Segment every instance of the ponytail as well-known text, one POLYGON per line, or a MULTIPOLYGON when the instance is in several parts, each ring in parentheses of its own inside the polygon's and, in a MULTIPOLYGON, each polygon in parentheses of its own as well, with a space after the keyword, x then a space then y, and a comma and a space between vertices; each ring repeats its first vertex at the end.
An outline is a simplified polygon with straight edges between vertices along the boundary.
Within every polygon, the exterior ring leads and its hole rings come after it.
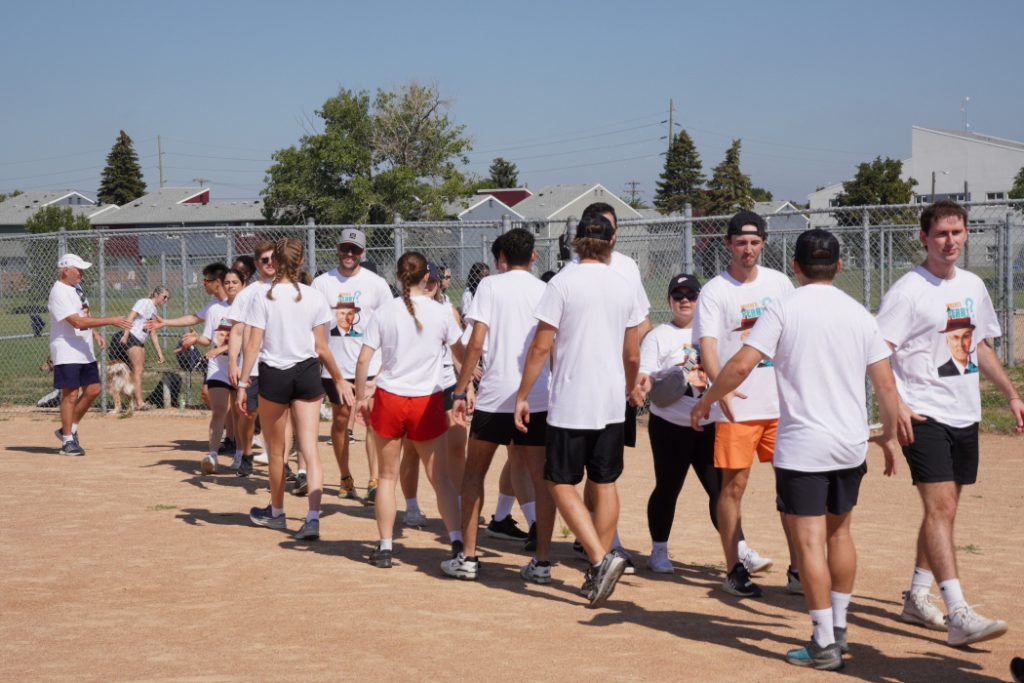
POLYGON ((411 290, 412 286, 422 281, 428 270, 426 258, 418 252, 410 251, 401 256, 397 265, 396 279, 401 287, 401 297, 409 313, 415 322, 418 331, 422 331, 423 326, 416 316, 414 305, 411 298, 411 290))
POLYGON ((294 238, 282 238, 274 245, 274 255, 276 271, 272 284, 267 293, 267 299, 274 300, 273 289, 282 279, 287 278, 293 285, 297 293, 295 301, 301 301, 302 294, 299 282, 299 271, 303 260, 304 252, 302 242, 294 238))

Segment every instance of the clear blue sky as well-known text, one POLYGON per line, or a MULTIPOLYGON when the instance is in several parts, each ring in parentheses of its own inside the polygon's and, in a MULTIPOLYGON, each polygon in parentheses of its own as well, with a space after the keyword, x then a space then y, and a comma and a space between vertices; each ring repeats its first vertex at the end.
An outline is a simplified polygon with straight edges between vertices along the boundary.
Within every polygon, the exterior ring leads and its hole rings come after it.
POLYGON ((156 135, 162 135, 167 185, 195 185, 194 178, 208 178, 215 199, 258 197, 272 151, 298 142, 315 110, 341 87, 360 89, 393 88, 407 81, 434 82, 454 101, 451 114, 475 139, 469 170, 485 176, 492 157, 501 155, 517 163, 521 181, 533 188, 555 183, 600 182, 621 195, 627 181, 638 180, 643 197, 649 201, 662 168, 669 97, 675 100, 676 118, 695 139, 708 176, 733 137, 743 138, 742 165, 754 182, 780 197, 801 200, 817 186, 851 177, 857 163, 877 156, 909 157, 911 124, 960 129, 962 99, 969 95, 968 118, 973 131, 1024 141, 1024 61, 1019 44, 1024 2, 741 2, 719 3, 649 2, 289 2, 38 2, 6 6, 1 50, 3 103, 0 109, 0 191, 73 188, 94 195, 107 152, 122 127, 133 137, 151 190, 158 185, 156 135))

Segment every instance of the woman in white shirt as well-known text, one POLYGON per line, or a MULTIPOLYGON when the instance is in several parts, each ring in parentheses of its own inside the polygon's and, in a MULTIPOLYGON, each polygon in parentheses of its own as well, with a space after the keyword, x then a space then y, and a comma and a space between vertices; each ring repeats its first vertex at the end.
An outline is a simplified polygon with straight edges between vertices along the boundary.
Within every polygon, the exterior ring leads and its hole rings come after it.
MULTIPOLYGON (((212 347, 206 354, 207 363, 206 382, 211 413, 208 436, 209 442, 209 452, 201 462, 202 472, 209 474, 215 473, 222 434, 226 423, 234 420, 231 408, 235 388, 230 382, 228 372, 229 363, 228 352, 231 324, 228 314, 232 303, 244 286, 245 275, 237 269, 228 269, 220 279, 227 298, 210 306, 205 319, 203 332, 197 340, 198 344, 212 347)), ((233 428, 228 430, 230 434, 236 433, 233 428)))
MULTIPOLYGON (((323 472, 317 448, 320 408, 324 393, 320 374, 321 364, 327 369, 341 396, 344 382, 327 343, 328 327, 333 315, 328 303, 320 292, 299 282, 304 254, 302 241, 287 237, 276 242, 273 256, 275 271, 274 281, 264 294, 253 298, 243 321, 250 329, 244 347, 241 378, 249 378, 259 358, 259 412, 269 464, 272 503, 265 507, 252 507, 249 519, 256 525, 284 530, 286 522, 283 506, 285 484, 286 424, 292 418, 295 438, 307 468, 308 510, 305 522, 294 536, 298 540, 315 540, 319 538, 320 505, 323 489, 323 472)), ((238 391, 236 396, 235 409, 245 413, 246 392, 238 391)), ((248 382, 243 379, 235 386, 248 389, 248 382)))
MULTIPOLYGON (((132 371, 134 388, 134 408, 139 411, 148 408, 142 397, 142 377, 145 364, 145 342, 147 334, 143 326, 157 315, 157 306, 165 305, 169 298, 169 290, 163 286, 157 286, 148 298, 138 299, 127 317, 132 328, 124 331, 120 343, 126 348, 132 371)), ((151 329, 148 334, 158 355, 158 362, 162 365, 165 361, 158 339, 156 329, 151 329)))
POLYGON ((400 471, 402 443, 404 437, 419 456, 436 494, 439 509, 451 541, 453 556, 462 550, 461 523, 456 492, 448 473, 446 450, 447 417, 445 413, 442 382, 443 347, 448 344, 461 353, 460 330, 449 309, 426 295, 425 288, 429 277, 426 258, 416 252, 406 252, 398 261, 396 278, 401 288, 401 296, 379 308, 366 330, 356 369, 356 407, 358 419, 370 427, 370 435, 377 447, 380 474, 376 502, 376 515, 380 542, 370 556, 371 563, 380 568, 392 567, 393 532, 396 510, 395 493, 400 471), (367 376, 370 363, 376 349, 380 349, 382 367, 377 377, 372 413, 367 405, 367 376))

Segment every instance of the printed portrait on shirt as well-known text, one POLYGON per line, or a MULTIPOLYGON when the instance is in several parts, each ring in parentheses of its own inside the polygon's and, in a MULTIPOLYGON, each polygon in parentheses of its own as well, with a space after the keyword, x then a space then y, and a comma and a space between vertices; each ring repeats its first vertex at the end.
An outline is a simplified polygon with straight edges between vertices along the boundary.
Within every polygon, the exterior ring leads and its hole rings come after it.
POLYGON ((357 303, 361 292, 353 293, 340 293, 334 308, 337 323, 337 327, 331 330, 331 336, 359 337, 363 336, 357 327, 360 321, 359 313, 361 309, 357 303))
MULTIPOLYGON (((745 342, 754 326, 766 307, 771 303, 772 299, 766 296, 761 303, 752 303, 740 305, 740 325, 731 331, 734 332, 740 332, 739 337, 741 344, 745 342)), ((774 363, 769 359, 764 359, 754 368, 772 367, 774 363)))
POLYGON ((947 304, 947 322, 945 328, 939 331, 945 338, 949 359, 937 368, 939 377, 950 377, 978 373, 978 367, 972 360, 974 325, 971 318, 973 302, 968 298, 963 303, 959 302, 947 304))
POLYGON ((681 359, 673 365, 690 368, 686 375, 687 386, 684 395, 699 398, 704 392, 708 385, 708 378, 701 364, 699 348, 695 347, 690 343, 684 343, 677 353, 681 359))
POLYGON ((215 329, 211 347, 216 348, 224 346, 228 344, 232 325, 230 320, 226 318, 221 318, 218 323, 217 327, 215 329))

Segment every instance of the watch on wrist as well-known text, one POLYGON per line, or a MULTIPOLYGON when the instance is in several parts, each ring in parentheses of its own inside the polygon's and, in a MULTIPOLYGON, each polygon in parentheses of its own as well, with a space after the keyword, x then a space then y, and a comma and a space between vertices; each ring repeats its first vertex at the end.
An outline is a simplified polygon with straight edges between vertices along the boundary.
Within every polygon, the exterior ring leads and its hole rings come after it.
POLYGON ((459 393, 455 393, 453 392, 451 396, 453 401, 460 400, 467 400, 467 392, 459 393))

